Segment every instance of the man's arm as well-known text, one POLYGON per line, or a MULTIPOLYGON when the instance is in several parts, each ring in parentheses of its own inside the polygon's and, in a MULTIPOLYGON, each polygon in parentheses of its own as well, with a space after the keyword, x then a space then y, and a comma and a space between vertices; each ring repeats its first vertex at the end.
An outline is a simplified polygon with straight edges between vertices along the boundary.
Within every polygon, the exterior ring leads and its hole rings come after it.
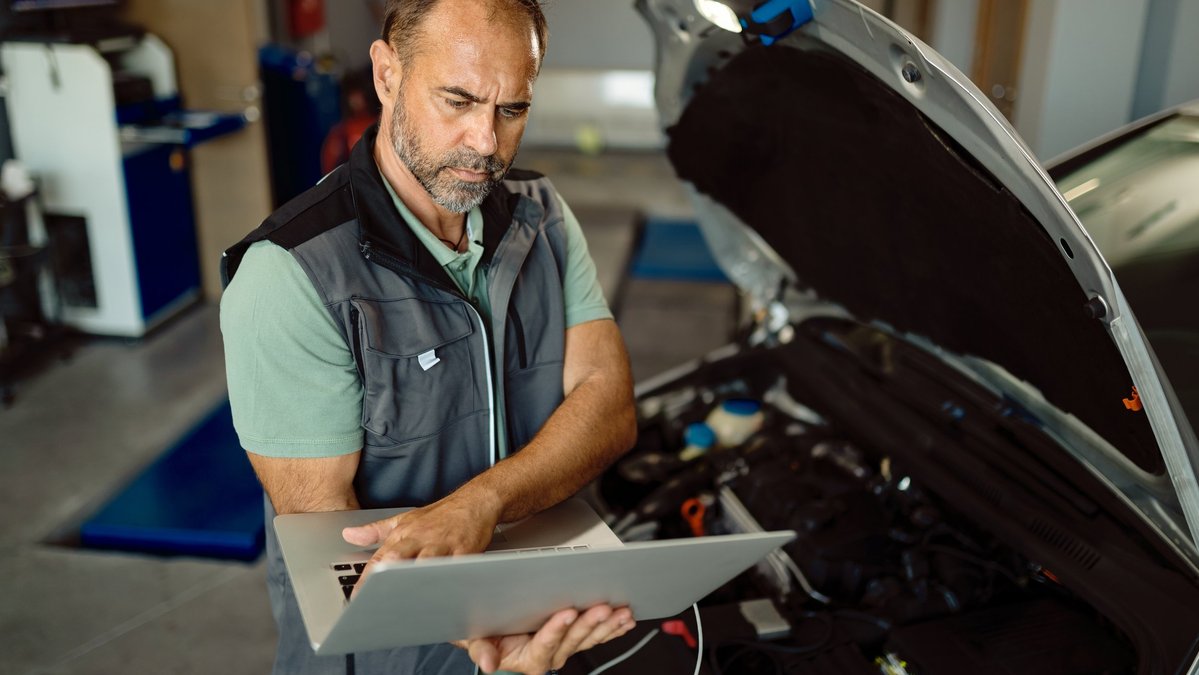
MULTIPOLYGON (((345 540, 358 545, 382 545, 372 561, 478 552, 487 547, 496 523, 515 521, 554 505, 577 492, 632 446, 637 436, 631 374, 626 350, 614 320, 597 320, 570 327, 565 333, 564 400, 533 440, 519 452, 495 465, 437 503, 388 519, 344 531, 345 540)), ((509 401, 507 405, 520 405, 520 401, 509 401)))
POLYGON ((564 375, 565 399, 536 436, 524 449, 466 485, 468 489, 501 496, 501 523, 517 520, 556 504, 577 492, 633 446, 637 434, 632 378, 624 343, 614 320, 597 320, 574 326, 566 331, 564 375))
POLYGON ((270 242, 257 242, 246 251, 238 271, 220 299, 220 317, 233 419, 241 444, 278 514, 358 508, 351 487, 363 442, 361 423, 362 384, 350 348, 306 273, 290 252, 270 242))
POLYGON ((250 462, 277 514, 350 510, 359 508, 353 488, 353 480, 357 470, 360 452, 330 457, 308 458, 294 458, 272 457, 247 452, 250 462))

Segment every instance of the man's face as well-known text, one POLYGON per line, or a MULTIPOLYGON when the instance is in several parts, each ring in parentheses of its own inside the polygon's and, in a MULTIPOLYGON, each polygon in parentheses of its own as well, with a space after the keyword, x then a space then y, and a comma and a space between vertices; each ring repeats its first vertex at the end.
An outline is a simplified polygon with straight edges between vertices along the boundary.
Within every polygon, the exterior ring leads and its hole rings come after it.
POLYGON ((537 65, 537 44, 529 22, 488 10, 487 3, 456 0, 442 0, 424 21, 421 46, 402 70, 402 78, 393 100, 389 137, 397 156, 438 205, 450 212, 465 213, 478 205, 503 177, 513 161, 525 127, 537 65))

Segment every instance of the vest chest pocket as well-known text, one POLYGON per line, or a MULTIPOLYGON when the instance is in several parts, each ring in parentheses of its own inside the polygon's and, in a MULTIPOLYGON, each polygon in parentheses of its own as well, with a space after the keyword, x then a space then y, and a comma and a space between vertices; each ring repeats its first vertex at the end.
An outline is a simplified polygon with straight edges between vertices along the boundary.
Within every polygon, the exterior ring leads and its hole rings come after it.
POLYGON ((355 351, 363 381, 363 425, 365 429, 391 442, 394 447, 432 437, 456 421, 488 408, 483 360, 474 323, 465 307, 458 303, 409 298, 389 301, 353 299, 351 315, 357 319, 351 339, 356 338, 355 351))

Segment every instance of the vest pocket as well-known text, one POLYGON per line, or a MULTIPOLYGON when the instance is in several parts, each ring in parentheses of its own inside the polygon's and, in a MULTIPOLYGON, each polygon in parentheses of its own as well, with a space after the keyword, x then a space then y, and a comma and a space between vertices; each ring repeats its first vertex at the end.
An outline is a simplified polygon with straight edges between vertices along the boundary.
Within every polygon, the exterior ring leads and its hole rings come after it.
POLYGON ((479 358, 475 328, 466 308, 459 303, 410 298, 399 300, 373 300, 356 298, 351 301, 352 315, 357 312, 360 346, 359 358, 363 377, 363 427, 383 441, 398 444, 435 435, 451 421, 488 408, 487 398, 479 379, 485 372, 476 368, 475 359, 479 358))

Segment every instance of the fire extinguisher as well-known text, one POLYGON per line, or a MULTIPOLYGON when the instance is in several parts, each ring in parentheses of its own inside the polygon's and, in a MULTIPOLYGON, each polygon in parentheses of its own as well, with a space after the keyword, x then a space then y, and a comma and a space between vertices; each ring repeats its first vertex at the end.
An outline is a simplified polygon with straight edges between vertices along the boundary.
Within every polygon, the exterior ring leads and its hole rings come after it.
POLYGON ((323 29, 325 24, 324 0, 288 0, 290 31, 294 38, 301 38, 306 37, 323 29))

